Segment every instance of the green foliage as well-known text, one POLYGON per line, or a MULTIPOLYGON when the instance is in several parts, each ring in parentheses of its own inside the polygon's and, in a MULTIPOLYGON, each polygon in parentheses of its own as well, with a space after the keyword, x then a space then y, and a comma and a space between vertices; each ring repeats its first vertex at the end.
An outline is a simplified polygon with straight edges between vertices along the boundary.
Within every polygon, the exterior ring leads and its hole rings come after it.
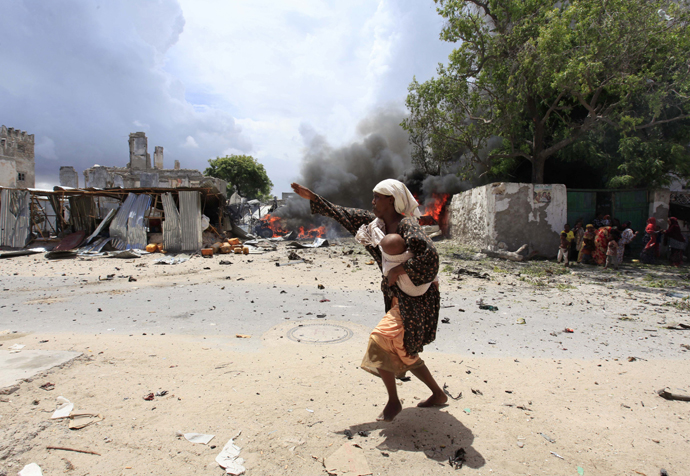
POLYGON ((550 158, 585 160, 606 173, 609 187, 628 187, 663 181, 669 172, 690 177, 690 155, 686 144, 690 139, 690 65, 690 8, 687 0, 573 0, 565 3, 548 0, 436 0, 438 13, 446 20, 440 39, 458 44, 446 65, 438 65, 437 76, 423 83, 412 81, 406 103, 411 115, 401 124, 410 134, 415 164, 429 171, 455 164, 467 179, 478 171, 490 176, 506 176, 524 159, 532 163, 532 182, 543 183, 545 161, 550 158))
POLYGON ((228 195, 236 192, 241 196, 250 199, 261 199, 266 200, 271 198, 270 194, 273 184, 268 177, 263 165, 251 156, 241 155, 231 155, 209 160, 209 167, 204 171, 204 175, 219 178, 228 182, 228 195))

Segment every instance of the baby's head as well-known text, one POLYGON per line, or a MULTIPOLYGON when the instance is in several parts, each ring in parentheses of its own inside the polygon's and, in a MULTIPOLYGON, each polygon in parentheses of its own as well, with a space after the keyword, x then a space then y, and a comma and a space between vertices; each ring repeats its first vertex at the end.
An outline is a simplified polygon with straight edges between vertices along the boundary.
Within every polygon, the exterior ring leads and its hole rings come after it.
POLYGON ((398 255, 404 253, 406 250, 406 245, 404 240, 401 235, 397 234, 388 234, 380 241, 380 245, 383 251, 384 252, 389 255, 398 255))

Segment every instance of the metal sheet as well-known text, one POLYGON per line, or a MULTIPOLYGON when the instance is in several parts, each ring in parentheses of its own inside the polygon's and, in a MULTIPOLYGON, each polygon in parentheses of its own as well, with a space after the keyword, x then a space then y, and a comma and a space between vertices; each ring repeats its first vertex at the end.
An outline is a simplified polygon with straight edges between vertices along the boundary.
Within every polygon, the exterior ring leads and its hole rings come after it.
POLYGON ((163 231, 164 249, 167 251, 180 251, 182 247, 182 241, 180 215, 171 193, 162 194, 162 200, 165 218, 163 222, 163 231))
POLYGON ((127 232, 127 244, 126 249, 145 249, 147 244, 147 234, 144 222, 145 215, 151 205, 152 199, 151 195, 141 194, 137 198, 130 211, 128 219, 127 232))
POLYGON ((127 226, 129 214, 136 199, 136 194, 130 193, 120 207, 115 217, 110 224, 110 235, 113 239, 112 244, 118 249, 124 249, 127 242, 127 226))
POLYGON ((17 190, 3 189, 0 194, 0 245, 15 248, 21 248, 25 246, 29 235, 30 225, 30 214, 29 210, 30 198, 30 193, 26 190, 17 190))
POLYGON ((181 232, 182 236, 182 251, 197 251, 201 249, 202 245, 201 214, 201 201, 199 192, 187 191, 179 191, 181 232))
POLYGON ((115 216, 117 209, 110 209, 106 217, 103 219, 94 232, 94 233, 89 236, 86 241, 86 244, 90 243, 102 230, 104 227, 108 226, 115 216))

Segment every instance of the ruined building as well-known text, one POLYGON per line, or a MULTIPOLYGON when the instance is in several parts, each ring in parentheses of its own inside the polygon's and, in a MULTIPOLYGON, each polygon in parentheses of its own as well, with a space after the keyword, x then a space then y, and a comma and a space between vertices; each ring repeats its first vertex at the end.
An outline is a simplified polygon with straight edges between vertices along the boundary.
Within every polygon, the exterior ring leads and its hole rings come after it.
POLYGON ((0 129, 0 187, 25 188, 31 188, 35 187, 35 168, 34 145, 34 135, 2 125, 0 129))
MULTIPOLYGON (((141 187, 148 188, 208 187, 217 189, 221 194, 226 195, 227 182, 219 179, 205 176, 199 171, 194 169, 182 169, 176 159, 173 169, 164 169, 163 147, 156 146, 154 150, 153 165, 148 150, 148 141, 144 131, 129 134, 129 164, 125 167, 109 167, 97 165, 84 170, 85 188, 137 188, 141 187)), ((60 186, 79 188, 78 175, 73 167, 60 167, 60 186)))

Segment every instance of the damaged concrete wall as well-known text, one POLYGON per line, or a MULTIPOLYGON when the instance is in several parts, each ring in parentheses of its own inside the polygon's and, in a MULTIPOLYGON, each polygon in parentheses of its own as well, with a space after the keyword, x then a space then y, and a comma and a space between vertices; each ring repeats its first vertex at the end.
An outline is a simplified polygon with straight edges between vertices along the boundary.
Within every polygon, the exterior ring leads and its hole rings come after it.
POLYGON ((79 176, 77 172, 74 167, 70 166, 61 166, 59 170, 59 178, 60 186, 63 187, 79 188, 79 176))
POLYGON ((13 188, 17 187, 17 174, 16 163, 14 160, 2 159, 0 157, 0 187, 4 187, 13 188))
POLYGON ((2 169, 0 169, 0 181, 4 184, 14 183, 14 186, 21 188, 31 188, 35 187, 35 167, 34 144, 34 135, 17 129, 7 127, 3 125, 0 128, 0 159, 4 164, 2 169), (12 170, 12 166, 8 165, 11 161, 14 165, 14 170, 12 170))
POLYGON ((504 248, 509 251, 514 251, 524 244, 528 244, 530 252, 535 251, 540 255, 548 257, 556 256, 559 244, 559 234, 567 220, 567 197, 566 186, 559 184, 541 185, 526 184, 518 183, 495 183, 473 189, 453 197, 450 207, 450 222, 449 233, 452 238, 475 248, 504 248))

